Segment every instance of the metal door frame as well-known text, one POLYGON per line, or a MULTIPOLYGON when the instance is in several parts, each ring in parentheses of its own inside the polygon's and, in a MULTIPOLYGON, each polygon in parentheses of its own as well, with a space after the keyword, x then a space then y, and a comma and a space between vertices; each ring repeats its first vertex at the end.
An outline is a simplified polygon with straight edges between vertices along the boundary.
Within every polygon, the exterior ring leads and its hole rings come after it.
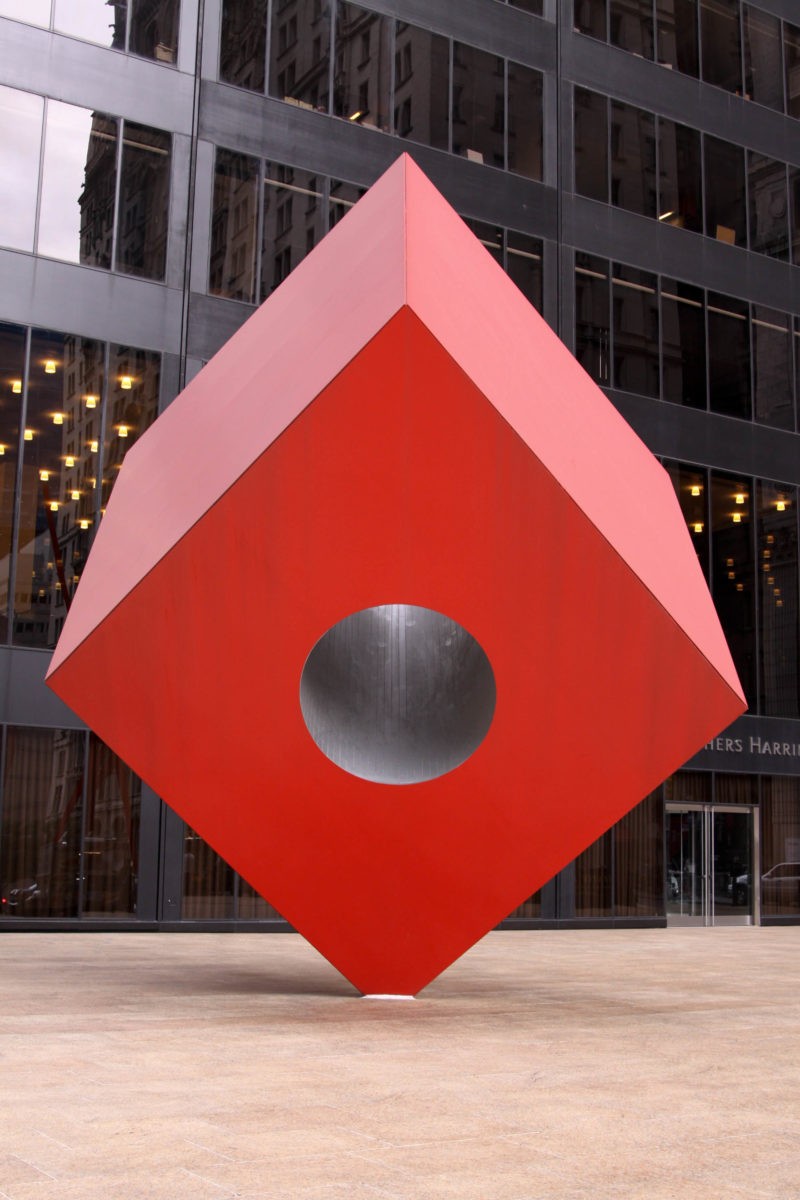
MULTIPOLYGON (((705 804, 699 803, 670 803, 665 805, 665 834, 666 830, 666 818, 672 813, 698 812, 702 814, 702 852, 703 856, 702 885, 702 915, 698 917, 667 914, 668 925, 681 926, 759 925, 761 921, 760 872, 760 846, 758 809, 756 805, 719 804, 713 803, 705 804), (717 916, 715 912, 713 881, 713 819, 715 814, 725 812, 746 813, 750 816, 752 857, 751 864, 751 913, 747 916, 717 916)), ((665 869, 665 890, 667 885, 667 873, 665 869)))

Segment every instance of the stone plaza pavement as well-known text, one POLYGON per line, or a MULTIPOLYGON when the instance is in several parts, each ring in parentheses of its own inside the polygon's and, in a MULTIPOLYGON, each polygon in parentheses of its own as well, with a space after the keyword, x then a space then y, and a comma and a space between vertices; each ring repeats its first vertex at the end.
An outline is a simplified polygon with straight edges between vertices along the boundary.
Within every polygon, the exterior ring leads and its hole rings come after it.
POLYGON ((731 1200, 800 1197, 800 927, 492 933, 413 1001, 365 1000, 297 935, 97 934, 0 935, 0 1199, 5 1200, 221 1200, 232 1198, 459 1200, 638 1200, 731 1200))

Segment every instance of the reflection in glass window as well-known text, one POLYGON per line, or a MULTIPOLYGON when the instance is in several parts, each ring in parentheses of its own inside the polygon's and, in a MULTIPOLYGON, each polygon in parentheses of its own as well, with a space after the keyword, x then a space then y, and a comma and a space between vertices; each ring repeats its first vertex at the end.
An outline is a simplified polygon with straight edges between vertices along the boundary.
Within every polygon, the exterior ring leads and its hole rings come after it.
POLYGON ((704 140, 705 176, 705 231, 707 235, 725 243, 746 246, 745 182, 744 173, 744 150, 739 146, 705 135, 704 140))
POLYGON ((501 267, 504 263, 504 232, 502 228, 470 218, 465 218, 465 223, 479 241, 501 267))
POLYGON ((102 502, 101 513, 104 511, 125 456, 141 435, 153 422, 158 414, 161 357, 159 353, 121 345, 111 345, 110 350, 102 486, 102 502))
POLYGON ((216 152, 213 196, 209 280, 209 291, 213 294, 255 303, 256 295, 259 160, 219 148, 216 152))
POLYGON ((541 313, 543 301, 542 244, 540 240, 512 230, 507 230, 506 272, 534 307, 541 313))
POLYGON ((221 80, 252 91, 263 92, 265 83, 266 29, 267 0, 222 0, 220 52, 220 64, 219 71, 221 80))
POLYGON ((800 265, 800 167, 789 165, 788 172, 791 241, 791 253, 793 265, 800 265))
POLYGON ((750 249, 772 257, 786 260, 789 256, 788 210, 787 195, 787 165, 751 151, 747 151, 750 239, 750 249))
POLYGON ((713 598, 749 707, 756 707, 756 668, 754 584, 754 566, 752 532, 753 501, 751 480, 712 472, 711 485, 712 569, 711 573, 713 598))
POLYGON ((508 919, 533 919, 541 917, 542 897, 541 888, 510 913, 508 919))
POLYGON ((9 726, 7 733, 0 840, 0 915, 8 917, 74 917, 78 915, 81 871, 81 834, 85 735, 79 731, 43 729, 9 726))
POLYGON ((333 113, 354 123, 389 131, 389 97, 391 66, 390 51, 391 20, 356 5, 339 1, 337 12, 337 32, 333 98, 333 113))
POLYGON ((232 869, 200 836, 187 826, 184 839, 182 918, 187 919, 231 919, 234 915, 234 894, 235 874, 232 869))
POLYGON ((797 489, 793 486, 759 481, 757 485, 757 531, 759 598, 759 675, 760 711, 767 716, 800 718, 800 623, 798 581, 797 489))
POLYGON ((175 64, 177 56, 178 26, 180 0, 131 0, 131 7, 128 45, 130 52, 159 62, 175 64))
POLYGON ((576 918, 599 917, 610 917, 612 912, 612 834, 609 830, 575 859, 575 914, 576 918))
MULTIPOLYGON (((325 216, 322 191, 317 177, 309 172, 283 164, 267 163, 265 169, 263 211, 263 235, 261 253, 261 300, 265 299, 307 255, 325 234, 325 216)), ((342 192, 340 208, 344 209, 344 196, 342 192)), ((353 200, 359 198, 354 188, 353 200)))
POLYGON ((698 15, 697 0, 656 0, 657 38, 657 59, 661 64, 696 77, 699 73, 698 15))
POLYGON ((657 285, 656 276, 616 264, 613 270, 612 294, 613 298, 614 360, 613 386, 619 389, 657 397, 659 393, 659 326, 657 285))
POLYGON ((754 305, 752 313, 752 359, 754 420, 780 428, 793 430, 795 425, 793 389, 792 353, 790 319, 787 315, 759 305, 754 305))
POLYGON ((649 59, 653 59, 653 25, 652 0, 610 0, 609 27, 609 39, 611 43, 623 49, 649 59))
POLYGON ((610 156, 611 168, 611 204, 650 217, 655 217, 657 208, 655 134, 655 119, 653 114, 626 104, 611 102, 610 156))
POLYGON ((328 0, 288 0, 288 3, 274 4, 272 10, 270 40, 269 94, 277 98, 294 102, 304 107, 323 112, 329 112, 329 76, 331 44, 332 3, 328 0))
POLYGON ((709 400, 711 410, 727 416, 750 419, 751 414, 749 312, 747 303, 737 299, 708 293, 708 332, 709 400))
POLYGON ((789 259, 789 226, 786 164, 747 150, 747 189, 750 202, 750 248, 760 254, 769 254, 770 258, 789 259))
POLYGON ((89 110, 50 100, 47 106, 44 156, 38 242, 38 252, 51 257, 109 268, 111 261, 116 165, 117 123, 113 118, 93 113, 89 110))
POLYGON ((88 785, 86 795, 83 846, 84 873, 83 877, 82 916, 128 915, 136 912, 139 831, 141 806, 141 781, 95 734, 89 734, 88 785))
POLYGON ((763 776, 761 782, 761 910, 765 916, 777 915, 800 916, 800 778, 785 776, 763 776))
POLYGON ((739 21, 739 0, 701 0, 702 77, 707 82, 740 94, 742 89, 741 62, 741 47, 739 21))
POLYGON ((538 180, 542 179, 542 77, 539 72, 509 60, 507 67, 507 93, 508 113, 507 166, 510 171, 538 180))
POLYGON ((254 889, 240 877, 238 877, 238 892, 236 900, 236 912, 237 918, 247 920, 283 920, 280 913, 257 893, 254 889))
POLYGON ((679 463, 664 461, 664 466, 670 478, 705 578, 709 579, 710 550, 708 476, 707 470, 679 463))
POLYGON ((615 825, 612 832, 614 841, 614 912, 617 917, 648 917, 663 916, 665 908, 663 838, 663 823, 664 817, 662 793, 660 787, 644 799, 615 825))
POLYGON ((659 220, 673 226, 699 232, 703 231, 702 202, 701 148, 699 131, 659 117, 660 192, 659 199, 659 220))
POLYGON ((781 48, 780 20, 748 4, 743 4, 745 94, 755 101, 783 112, 783 78, 781 48))
POLYGON ((800 117, 800 27, 784 23, 785 86, 786 102, 786 110, 789 115, 795 117, 800 117))
POLYGON ((30 24, 47 28, 50 23, 50 16, 51 0, 0 0, 0 16, 7 17, 30 24))
POLYGON ((610 375, 610 310, 608 262, 579 252, 576 256, 575 280, 576 298, 576 344, 575 353, 578 361, 597 383, 608 385, 610 375))
POLYGON ((605 96, 576 87, 574 94, 575 184, 576 192, 590 198, 608 203, 608 102, 605 96))
POLYGON ((452 109, 452 152, 472 160, 501 168, 505 167, 505 61, 486 51, 455 41, 453 46, 452 109))
POLYGON ((542 0, 504 0, 510 5, 532 14, 541 16, 543 12, 543 7, 542 0))
POLYGON ((448 91, 449 69, 449 42, 447 38, 397 20, 395 30, 394 132, 400 136, 422 144, 445 150, 449 149, 449 108, 448 91))
POLYGON ((15 591, 13 640, 16 644, 41 647, 54 645, 60 628, 57 622, 65 604, 64 595, 67 585, 64 561, 59 539, 59 518, 63 492, 63 474, 68 443, 66 437, 64 336, 60 334, 34 330, 31 341, 27 401, 26 427, 24 431, 15 591))
POLYGON ((661 324, 663 371, 662 398, 667 401, 701 409, 706 407, 706 343, 704 294, 702 290, 681 282, 664 278, 661 284, 661 324))
POLYGON ((43 113, 43 101, 40 97, 0 85, 0 245, 29 251, 33 251, 43 113))
POLYGON ((329 187, 329 203, 328 212, 329 228, 333 228, 337 224, 364 193, 366 189, 342 180, 331 180, 329 187))
POLYGON ((124 129, 119 202, 116 261, 117 270, 157 280, 165 278, 170 178, 171 134, 125 121, 124 129))
POLYGON ((577 31, 604 41, 607 39, 607 23, 606 0, 574 0, 574 26, 577 31))
POLYGON ((55 30, 85 40, 116 49, 124 49, 127 17, 127 0, 115 0, 110 4, 103 0, 84 0, 78 4, 73 0, 56 0, 53 26, 55 30))
POLYGON ((20 414, 23 395, 25 356, 25 329, 15 325, 0 322, 0 643, 6 643, 8 634, 9 580, 17 457, 20 431, 20 414))

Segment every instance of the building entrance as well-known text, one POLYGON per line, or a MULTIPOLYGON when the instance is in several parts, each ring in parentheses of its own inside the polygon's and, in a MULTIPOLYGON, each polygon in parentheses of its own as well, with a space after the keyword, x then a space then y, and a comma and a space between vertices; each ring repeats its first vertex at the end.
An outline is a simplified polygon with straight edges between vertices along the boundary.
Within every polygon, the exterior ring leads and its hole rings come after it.
POLYGON ((751 806, 673 805, 666 808, 666 908, 668 924, 689 925, 757 924, 760 916, 758 849, 756 810, 751 806))

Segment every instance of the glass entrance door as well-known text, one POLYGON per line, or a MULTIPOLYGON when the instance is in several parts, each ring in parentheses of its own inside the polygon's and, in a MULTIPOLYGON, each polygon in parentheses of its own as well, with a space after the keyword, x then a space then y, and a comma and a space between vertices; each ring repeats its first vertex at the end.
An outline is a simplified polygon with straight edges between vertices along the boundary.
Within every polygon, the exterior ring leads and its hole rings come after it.
POLYGON ((667 806, 666 817, 666 842, 667 854, 666 877, 666 909, 669 924, 695 924, 700 925, 757 923, 759 903, 756 866, 755 811, 752 807, 738 806, 667 806))

